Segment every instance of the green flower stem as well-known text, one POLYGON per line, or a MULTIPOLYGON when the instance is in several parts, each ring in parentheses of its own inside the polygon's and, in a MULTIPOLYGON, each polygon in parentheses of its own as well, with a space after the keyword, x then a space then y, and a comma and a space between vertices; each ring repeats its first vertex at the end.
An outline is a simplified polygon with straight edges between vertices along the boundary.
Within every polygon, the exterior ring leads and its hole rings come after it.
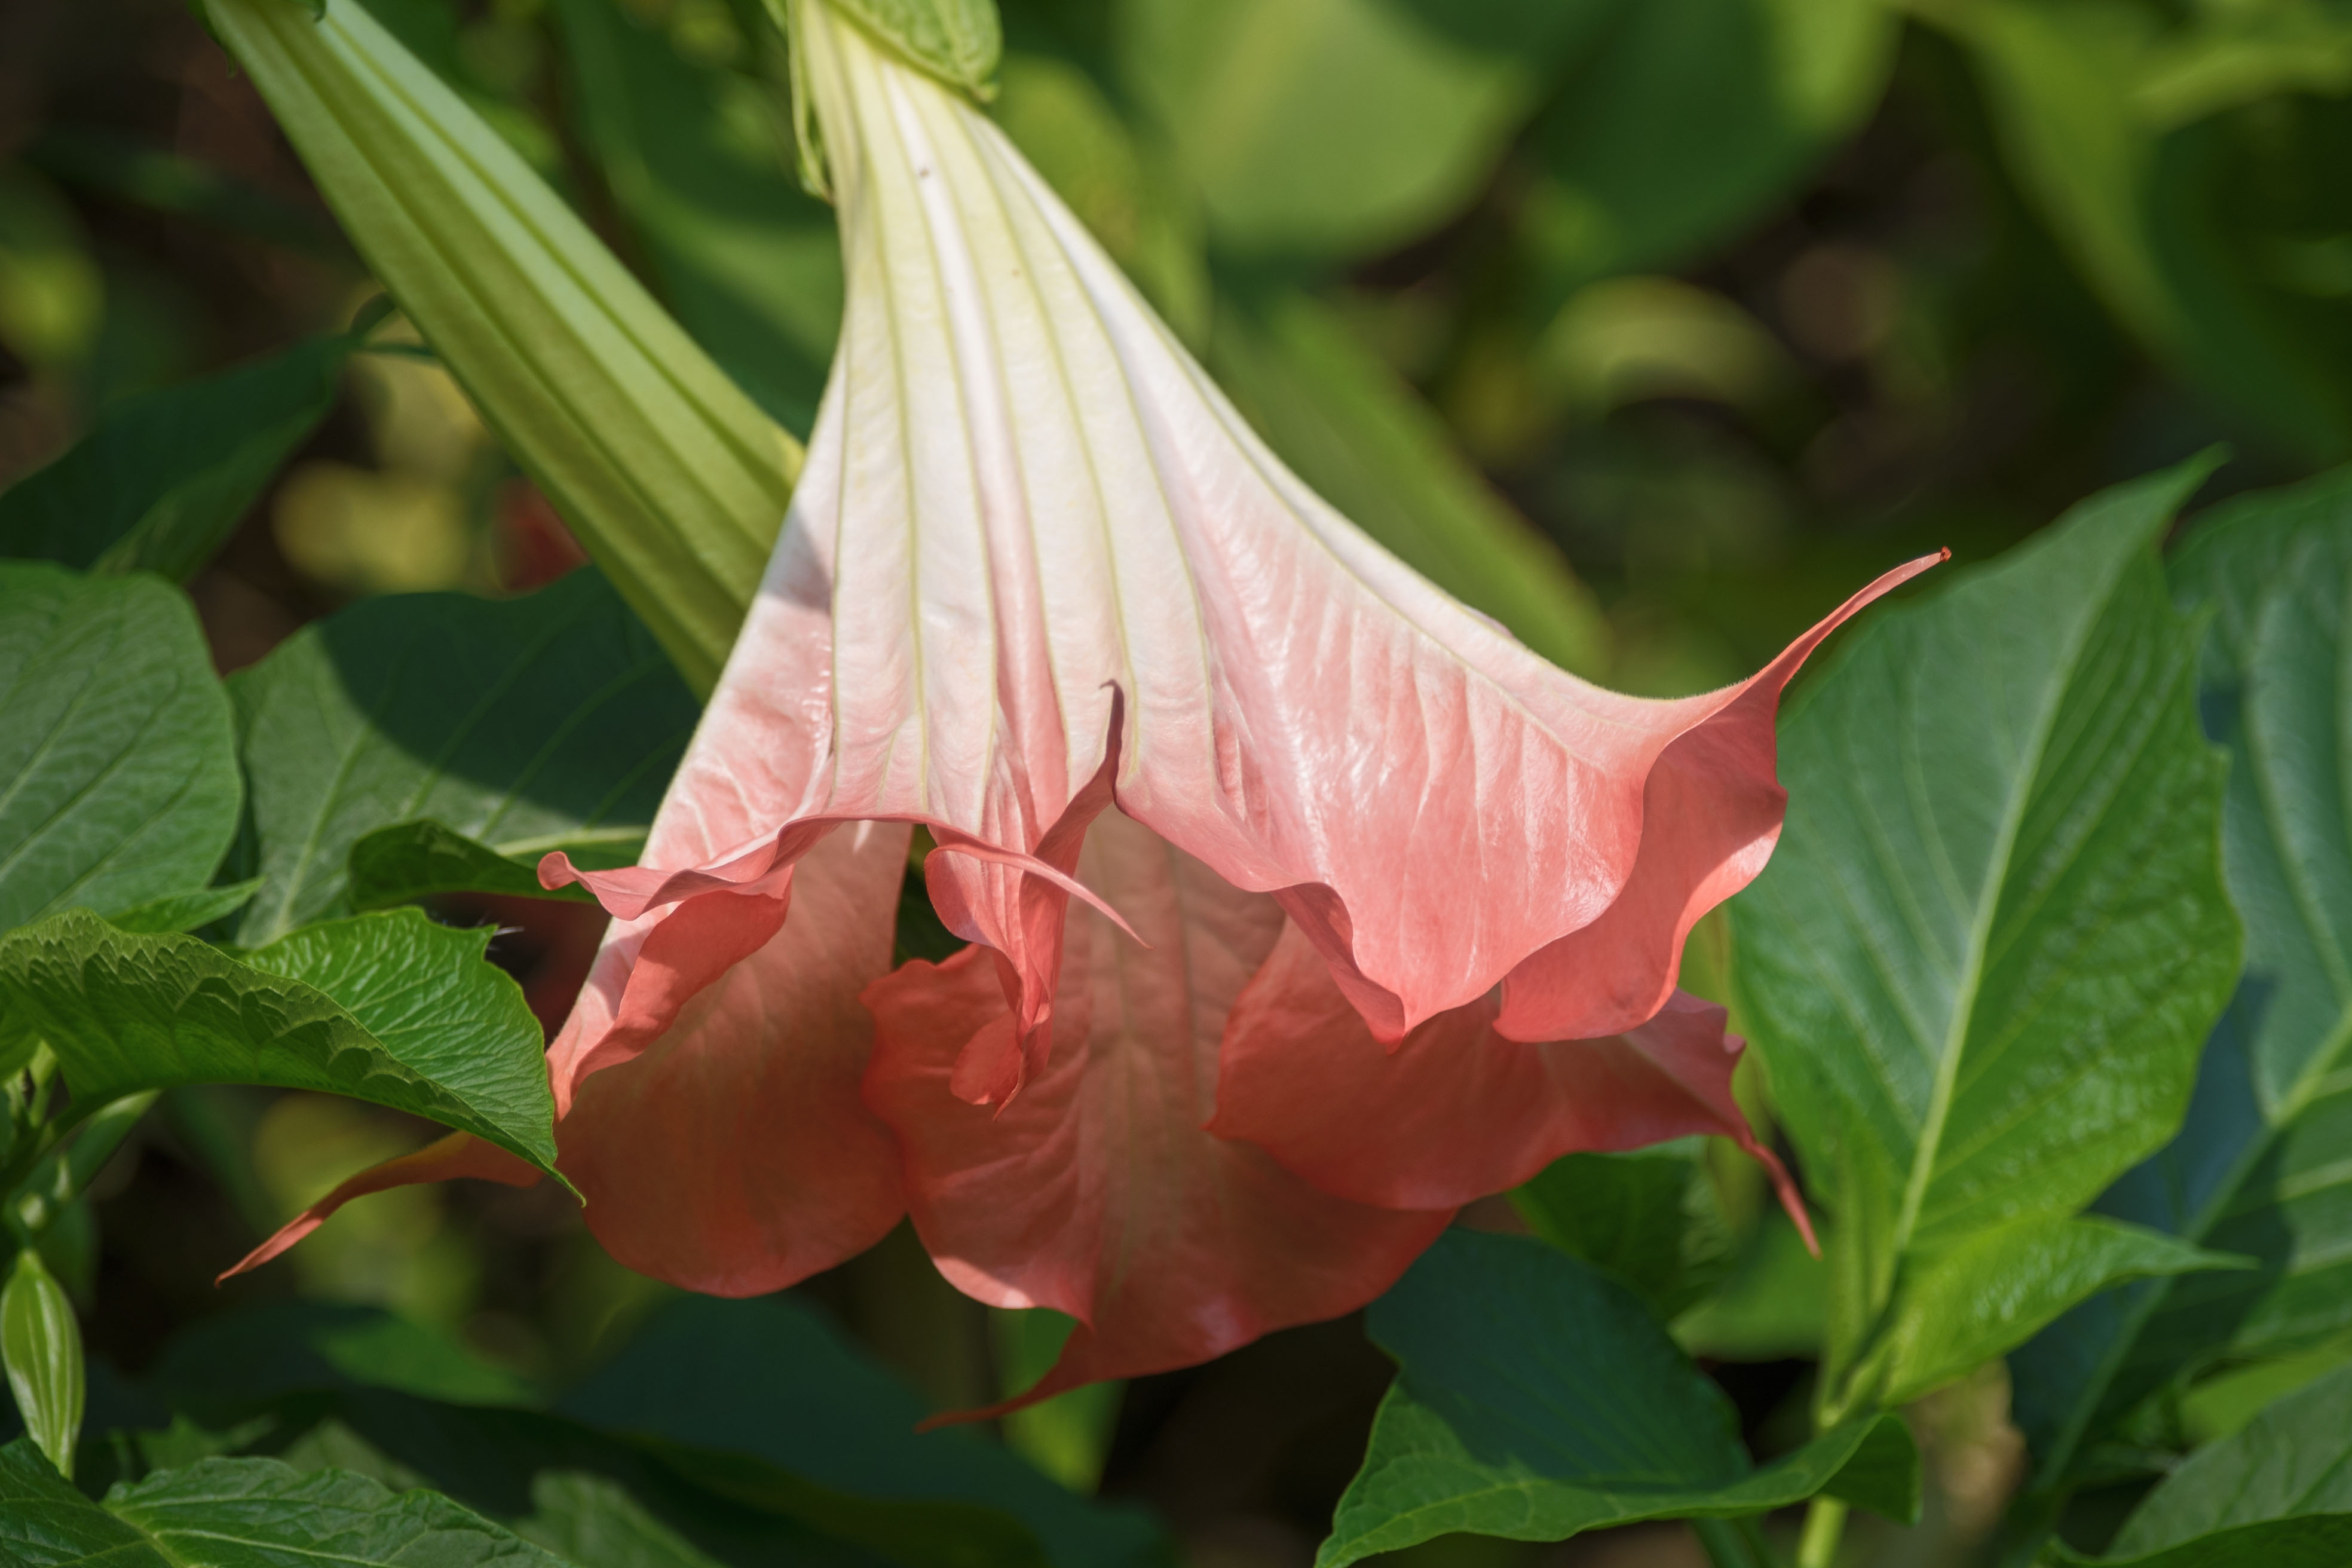
POLYGON ((1843 1500, 1819 1494, 1809 1503, 1798 1549, 1797 1568, 1833 1568, 1849 1508, 1843 1500))
POLYGON ((710 689, 756 590, 803 460, 800 444, 757 409, 521 158, 454 93, 352 0, 326 0, 321 15, 299 0, 205 0, 212 29, 256 84, 364 258, 500 437, 698 690, 710 689))

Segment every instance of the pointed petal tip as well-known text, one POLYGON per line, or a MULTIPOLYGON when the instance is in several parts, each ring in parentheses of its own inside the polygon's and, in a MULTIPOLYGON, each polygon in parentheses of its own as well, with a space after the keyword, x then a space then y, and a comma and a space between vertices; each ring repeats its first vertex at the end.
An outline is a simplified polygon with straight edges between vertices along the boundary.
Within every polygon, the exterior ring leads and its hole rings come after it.
POLYGON ((1770 1149, 1750 1140, 1746 1151, 1766 1167, 1780 1202, 1797 1229, 1810 1255, 1817 1261, 1822 1258, 1822 1251, 1801 1194, 1787 1167, 1770 1149))
POLYGON ((271 1262, 307 1237, 343 1205, 357 1198, 398 1187, 465 1177, 494 1181, 509 1186, 527 1187, 535 1184, 543 1173, 523 1159, 468 1133, 452 1132, 422 1149, 362 1170, 339 1184, 215 1279, 216 1289, 230 1279, 271 1262))

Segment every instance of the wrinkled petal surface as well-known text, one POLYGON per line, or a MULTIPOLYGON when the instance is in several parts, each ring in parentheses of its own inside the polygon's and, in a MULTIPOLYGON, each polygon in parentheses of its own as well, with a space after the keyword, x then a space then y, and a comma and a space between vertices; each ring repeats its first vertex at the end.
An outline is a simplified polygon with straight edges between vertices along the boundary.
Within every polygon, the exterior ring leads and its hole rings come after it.
MULTIPOLYGON (((617 1261, 656 1278, 717 1295, 774 1291, 865 1250, 886 1235, 903 1211, 897 1147, 859 1096, 874 1028, 857 992, 888 970, 908 831, 885 826, 834 832, 798 862, 788 900, 732 894, 703 898, 614 927, 588 984, 550 1056, 565 1113, 558 1125, 559 1167, 583 1194, 588 1226, 617 1261), (699 955, 731 952, 765 933, 750 952, 691 994, 631 1053, 615 1060, 581 1044, 623 1037, 630 1007, 661 970, 653 958, 672 937, 677 963, 691 969, 699 955)), ((656 988, 665 1001, 681 986, 666 980, 656 988)))
POLYGON ((969 1041, 1010 1036, 1015 1024, 983 949, 971 947, 941 965, 910 963, 866 991, 879 1029, 866 1092, 904 1148, 910 1215, 940 1270, 964 1292, 998 1306, 1050 1306, 1080 1320, 1058 1364, 1020 1404, 1092 1379, 1139 1374, 1202 1362, 1278 1327, 1339 1315, 1377 1296, 1444 1227, 1452 1209, 1402 1214, 1330 1196, 1285 1169, 1262 1150, 1204 1131, 1215 1103, 1218 1048, 1233 1003, 1276 942, 1285 919, 1271 897, 1242 891, 1119 813, 1097 817, 1076 864, 1083 878, 1120 907, 1151 946, 1140 947, 1088 910, 1073 910, 1065 940, 1053 1057, 1001 1111, 964 1102, 950 1086, 969 1041))
POLYGON ((1341 994, 1308 938, 1292 927, 1238 1000, 1227 1027, 1212 1132, 1256 1143, 1317 1187, 1360 1202, 1410 1208, 1451 1207, 1521 1184, 1566 1152, 1622 1151, 1693 1134, 1727 1135, 1768 1166, 1798 1227, 1811 1239, 1811 1226, 1785 1168, 1756 1138, 1732 1092, 1732 1076, 1744 1043, 1726 1031, 1726 1009, 1677 991, 1650 1020, 1611 1037, 1522 1044, 1497 1032, 1500 1005, 1490 997, 1424 1022, 1392 1048, 1381 1046, 1341 994))
MULTIPOLYGON (((976 109, 889 57, 824 5, 794 5, 805 70, 840 204, 849 294, 842 347, 768 594, 746 627, 761 664, 810 673, 796 709, 828 773, 808 810, 929 812, 1013 849, 1065 853, 1099 802, 1087 787, 1109 763, 1118 806, 1240 888, 1275 894, 1332 964, 1342 990, 1384 1041, 1511 980, 1505 1027, 1530 1038, 1610 1032, 1641 1022, 1664 1003, 1687 924, 1759 867, 1779 827, 1770 721, 1780 687, 1819 632, 1752 682, 1703 697, 1664 702, 1615 695, 1563 674, 1397 563, 1306 489, 1262 444, 1034 171, 976 109)), ((959 929, 1003 952, 1029 1066, 1042 1058, 1061 897, 1013 867, 951 866, 959 929)), ((1920 562, 1874 584, 1822 628, 1916 570, 1920 562)))

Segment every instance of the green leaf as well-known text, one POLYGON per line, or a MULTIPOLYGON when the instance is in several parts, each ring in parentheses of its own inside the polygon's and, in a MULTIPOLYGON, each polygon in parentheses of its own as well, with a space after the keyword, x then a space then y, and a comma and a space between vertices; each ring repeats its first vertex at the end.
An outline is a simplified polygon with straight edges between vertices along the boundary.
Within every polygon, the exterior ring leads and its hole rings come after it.
POLYGON ((363 258, 502 440, 693 684, 711 686, 754 595, 801 465, 800 446, 735 386, 506 141, 353 0, 331 0, 320 20, 284 0, 203 0, 207 21, 272 110, 363 258))
POLYGON ((259 878, 172 895, 144 902, 110 917, 109 922, 128 932, 151 933, 193 931, 235 913, 254 897, 261 886, 259 878))
POLYGON ((404 1110, 481 1137, 552 1172, 555 1150, 541 1032, 514 981, 482 960, 492 931, 441 928, 413 909, 318 924, 236 959, 189 936, 127 934, 83 911, 68 911, 0 941, 0 1010, 21 1019, 54 1051, 78 1101, 99 1102, 152 1089, 199 1082, 266 1085, 346 1095, 404 1110))
POLYGON ((1877 0, 1643 0, 1621 7, 1613 23, 1529 134, 1528 148, 1544 175, 1527 198, 1529 240, 1554 301, 1585 282, 1614 273, 1675 268, 1758 217, 1864 121, 1875 107, 1893 62, 1897 12, 1877 0))
POLYGON ((202 887, 211 879, 236 831, 241 795, 227 700, 216 681, 194 610, 183 595, 151 577, 93 581, 49 565, 0 563, 0 931, 76 905, 109 913, 202 887))
POLYGON ((1835 1223, 1824 1412, 1858 1408, 1875 1393, 1851 1374, 1887 1324, 1891 1300, 1933 1258, 1989 1230, 2072 1215, 2179 1128, 2202 1042, 2237 973, 2241 932, 2221 884, 2220 817, 2225 764, 2200 733, 2192 696, 2197 626, 2169 606, 2153 548, 2178 504, 2207 471, 2201 463, 2104 492, 1996 563, 1969 572, 1927 600, 1882 611, 1860 629, 1782 730, 1780 773, 1791 804, 1773 862, 1734 906, 1738 986, 1781 1114, 1835 1223))
POLYGON ((1001 25, 994 0, 828 0, 912 63, 954 85, 985 97, 1002 52, 1001 25))
MULTIPOLYGON (((2272 1404, 2242 1431, 2191 1456, 2148 1495, 2125 1524, 2104 1563, 2139 1568, 2332 1568, 2352 1559, 2352 1369, 2345 1369, 2272 1404)), ((2066 1562, 2095 1561, 2063 1552, 2066 1562)))
POLYGON ((2220 509, 2190 534, 2171 570, 2181 601, 2214 616, 2201 677, 2203 712, 2233 760, 2225 813, 2225 867, 2230 891, 2247 925, 2247 972, 2209 1045, 2188 1121, 2177 1141, 2104 1198, 2103 1210, 2204 1246, 2258 1258, 2255 1272, 2189 1278, 2090 1303, 2018 1354, 2018 1420, 2033 1446, 2040 1487, 2062 1486, 2130 1409, 2167 1384, 2197 1374, 2218 1361, 2291 1356, 2352 1325, 2352 1174, 2343 1163, 2352 1128, 2352 817, 2341 761, 2352 729, 2352 700, 2336 678, 2352 647, 2352 475, 2338 473, 2296 489, 2243 497, 2220 509))
POLYGON ((770 94, 754 79, 730 70, 694 65, 615 0, 561 0, 556 8, 584 136, 592 145, 617 207, 638 239, 664 300, 698 343, 772 416, 795 432, 810 429, 839 329, 844 287, 837 236, 830 209, 803 192, 779 158, 782 128, 771 122, 770 94))
POLYGON ((1690 1140, 1629 1153, 1572 1154, 1557 1161, 1509 1195, 1515 1207, 1534 1233, 1561 1250, 1610 1274, 1642 1298, 1662 1320, 1670 1321, 1710 1292, 1730 1272, 1730 1239, 1705 1162, 1703 1140, 1690 1140))
POLYGON ((1318 1568, 1336 1568, 1448 1533, 1466 1532, 1531 1541, 1558 1541, 1588 1530, 1662 1518, 1737 1518, 1760 1514, 1823 1492, 1904 1521, 1916 1515, 1917 1457, 1900 1422, 1889 1416, 1853 1422, 1759 1469, 1742 1449, 1729 1400, 1683 1355, 1635 1297, 1597 1271, 1530 1239, 1451 1229, 1369 1310, 1368 1331, 1400 1364, 1400 1374, 1380 1409, 1363 1467, 1339 1504, 1332 1534, 1318 1552, 1318 1568))
POLYGON ((2128 1279, 2253 1267, 2252 1259, 2205 1251, 2161 1233, 2101 1217, 2042 1217, 1971 1235, 1947 1252, 1927 1260, 1898 1288, 1878 1353, 1883 1360, 1881 1403, 1899 1405, 1993 1359, 2084 1299, 2128 1279))
POLYGON ((282 466, 333 406, 341 368, 356 340, 340 335, 311 340, 277 355, 217 374, 131 397, 108 407, 92 430, 58 458, 0 493, 0 555, 43 558, 110 575, 143 570, 184 582, 211 558, 282 466))
POLYGON ((611 1479, 584 1472, 550 1469, 534 1476, 531 1491, 532 1513, 515 1523, 516 1532, 579 1568, 716 1568, 715 1562, 611 1479))
POLYGON ((524 598, 493 602, 449 593, 368 599, 307 628, 230 683, 239 716, 264 886, 240 921, 238 941, 258 945, 310 921, 348 911, 347 855, 362 837, 389 825, 430 818, 502 856, 536 858, 557 846, 640 844, 698 716, 692 699, 649 636, 597 574, 583 570, 524 598))
POLYGON ((1556 546, 1510 509, 1454 445, 1441 419, 1353 336, 1330 310, 1302 292, 1280 292, 1252 302, 1245 298, 1221 300, 1212 340, 1211 366, 1262 435, 1307 483, 1388 549, 1444 590, 1494 617, 1535 651, 1566 668, 1595 675, 1606 658, 1606 628, 1597 605, 1556 546))
POLYGON ((739 1301, 688 1297, 666 1305, 623 1352, 561 1402, 563 1413, 600 1426, 697 1448, 749 1455, 816 1485, 861 1498, 985 1506, 1006 1511, 1034 1534, 1047 1562, 1067 1568, 1144 1562, 1164 1549, 1157 1530, 1143 1515, 1079 1500, 999 1446, 960 1428, 918 1434, 916 1425, 930 1413, 918 1394, 867 1360, 813 1309, 784 1296, 739 1301), (775 1419, 780 1409, 798 1413, 791 1422, 775 1419))
POLYGON ((102 1504, 88 1499, 57 1476, 22 1438, 0 1450, 0 1551, 25 1568, 58 1568, 103 1561, 112 1568, 274 1568, 289 1563, 330 1562, 355 1568, 467 1568, 495 1563, 509 1568, 562 1568, 561 1561, 446 1499, 423 1490, 396 1495, 373 1479, 331 1470, 305 1475, 268 1458, 212 1458, 110 1490, 102 1504))
POLYGON ((773 1299, 742 1303, 698 1301, 666 1317, 561 1413, 490 1406, 461 1387, 485 1375, 433 1336, 373 1310, 292 1303, 194 1325, 173 1339, 152 1374, 157 1393, 216 1430, 264 1415, 293 1427, 331 1415, 341 1431, 311 1447, 350 1464, 355 1450, 374 1452, 378 1472, 419 1475, 466 1504, 547 1542, 552 1479, 593 1475, 619 1487, 665 1531, 734 1568, 796 1563, 881 1560, 916 1568, 1113 1568, 1156 1560, 1163 1545, 1146 1519, 1070 1497, 995 1445, 966 1434, 917 1434, 919 1401, 795 1302, 773 1299))
POLYGON ((85 1373, 81 1336, 72 1303, 33 1247, 19 1249, 5 1289, 0 1289, 0 1363, 26 1434, 61 1475, 72 1476, 75 1446, 85 1412, 85 1373))
POLYGON ((1202 195, 1215 239, 1230 252, 1340 259, 1385 252, 1456 214, 1481 187, 1559 61, 1571 56, 1621 0, 1525 0, 1472 7, 1427 0, 1133 0, 1119 10, 1118 62, 1130 93, 1158 123, 1180 171, 1202 195))
MULTIPOLYGON (((476 893, 594 902, 593 897, 577 885, 551 891, 540 886, 535 860, 506 857, 430 819, 395 825, 367 835, 352 846, 348 859, 349 898, 362 910, 392 907, 444 893, 476 893)), ((597 843, 559 847, 573 849, 574 863, 593 869, 634 863, 643 840, 632 839, 618 845, 597 843)))

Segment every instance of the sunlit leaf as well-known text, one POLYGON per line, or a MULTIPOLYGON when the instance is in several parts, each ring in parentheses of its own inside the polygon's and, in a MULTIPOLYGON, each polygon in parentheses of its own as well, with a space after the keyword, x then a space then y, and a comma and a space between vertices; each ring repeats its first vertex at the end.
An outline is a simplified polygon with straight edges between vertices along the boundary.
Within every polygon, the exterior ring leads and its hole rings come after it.
POLYGON ((215 375, 131 397, 106 409, 91 432, 53 462, 0 493, 0 555, 42 558, 105 574, 145 571, 184 581, 210 560, 279 469, 331 408, 352 338, 322 337, 215 375))
POLYGON ((1822 1405, 1829 1413, 1867 1405, 1888 1363, 1866 1353, 1890 1331, 1893 1305, 1942 1256, 1990 1230, 2072 1215, 2179 1127, 2202 1042, 2237 973, 2241 933, 2220 883, 2222 759, 2201 736, 2192 699, 2198 627, 2170 607, 2154 550, 2177 505, 2206 471, 2201 463, 2118 488, 2084 503, 2042 535, 1916 605, 1886 609, 1862 626, 1782 731, 1779 776, 1790 794, 1787 826, 1770 867, 1734 904, 1738 990, 1815 1196, 1832 1213, 1830 1342, 1822 1405))
POLYGON ((552 1106, 542 1054, 542 1034, 514 981, 482 960, 492 931, 444 929, 410 909, 315 925, 236 959, 190 936, 128 934, 81 910, 63 913, 0 940, 0 1007, 54 1051, 77 1100, 100 1102, 144 1090, 200 1082, 267 1085, 353 1096, 469 1131, 551 1171, 554 1163, 552 1106))
POLYGON ((2352 702, 2336 675, 2352 648, 2352 483, 2340 474, 2295 490, 2241 498, 2191 532, 2170 572, 2182 603, 2213 615, 2200 682, 2207 727, 2231 752, 2223 855, 2230 892, 2247 926, 2247 972, 2210 1043, 2188 1121, 2177 1141, 2103 1198, 2102 1210, 2206 1247, 2258 1258, 2257 1270, 2165 1281, 2090 1304, 2018 1354, 2018 1419, 2035 1448, 2041 1486, 2061 1485, 2132 1407, 2159 1388, 2228 1358, 2267 1359, 2307 1350, 2352 1323, 2352 1174, 2343 1163, 2352 1121, 2352 810, 2344 788, 2344 740, 2352 734, 2352 702))
POLYGON ((0 931, 75 905, 110 913, 205 886, 236 832, 241 795, 228 710, 193 609, 184 596, 152 578, 88 579, 52 565, 0 563, 0 931))

